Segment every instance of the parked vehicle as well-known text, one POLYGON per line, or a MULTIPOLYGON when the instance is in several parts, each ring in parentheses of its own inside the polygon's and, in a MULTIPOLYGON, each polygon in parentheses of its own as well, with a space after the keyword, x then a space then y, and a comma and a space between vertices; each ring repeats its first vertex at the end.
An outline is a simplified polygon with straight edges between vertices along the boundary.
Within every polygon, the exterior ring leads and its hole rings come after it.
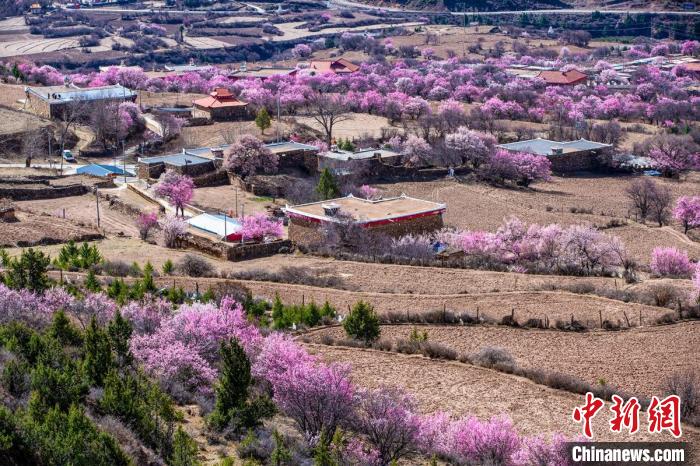
POLYGON ((63 152, 62 156, 64 160, 65 161, 69 163, 74 163, 77 161, 70 150, 63 150, 63 152))

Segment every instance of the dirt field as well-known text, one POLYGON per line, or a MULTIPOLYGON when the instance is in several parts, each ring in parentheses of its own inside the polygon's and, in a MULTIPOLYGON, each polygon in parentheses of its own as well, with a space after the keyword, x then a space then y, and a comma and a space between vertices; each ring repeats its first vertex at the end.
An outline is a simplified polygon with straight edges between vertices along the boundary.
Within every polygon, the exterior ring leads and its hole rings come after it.
MULTIPOLYGON (((418 326, 418 331, 427 331, 429 342, 438 342, 456 350, 460 354, 472 354, 487 346, 505 348, 521 367, 536 368, 569 374, 592 384, 597 384, 602 380, 610 385, 639 396, 652 396, 663 392, 665 382, 671 375, 700 366, 700 357, 694 349, 700 344, 700 322, 695 321, 665 326, 655 326, 636 328, 620 332, 595 331, 586 333, 579 333, 513 328, 498 326, 457 327, 437 326, 418 326)), ((393 341, 397 339, 408 339, 413 326, 407 325, 382 326, 382 339, 393 341)), ((309 332, 312 341, 319 343, 322 335, 329 334, 339 338, 346 338, 343 329, 337 327, 309 332)))
MULTIPOLYGON (((498 188, 479 183, 463 184, 454 181, 410 182, 380 185, 386 196, 404 194, 448 204, 445 220, 446 224, 461 228, 493 231, 502 223, 503 219, 513 215, 528 223, 593 224, 604 227, 611 219, 624 219, 631 214, 624 191, 633 178, 592 176, 570 178, 554 177, 551 182, 538 183, 530 190, 498 188), (592 214, 570 213, 572 208, 590 210, 592 214)), ((635 259, 644 264, 648 263, 651 251, 655 246, 673 246, 687 250, 692 257, 700 259, 700 244, 692 242, 679 231, 666 227, 660 229, 649 223, 647 226, 633 222, 624 227, 613 228, 605 231, 621 238, 635 259)), ((683 195, 700 195, 700 175, 691 173, 686 181, 680 182, 663 179, 655 180, 670 189, 674 198, 683 195)))
POLYGON ((0 223, 0 247, 12 247, 18 245, 29 246, 44 243, 66 242, 70 240, 76 240, 93 239, 99 236, 97 229, 91 226, 46 215, 38 215, 17 211, 16 215, 19 221, 10 223, 0 223))
POLYGON ((230 185, 210 187, 199 188, 195 189, 194 196, 192 204, 200 207, 205 210, 214 210, 222 212, 226 212, 231 211, 236 212, 236 197, 238 200, 238 214, 245 212, 246 215, 259 212, 267 212, 268 207, 272 208, 273 206, 284 207, 287 202, 283 199, 276 199, 273 205, 272 199, 268 198, 259 197, 230 185))
MULTIPOLYGON (((574 407, 583 405, 583 397, 538 385, 526 379, 460 363, 430 360, 420 356, 410 356, 371 350, 350 349, 320 345, 308 345, 309 350, 320 355, 326 360, 351 364, 353 379, 360 385, 371 387, 390 385, 402 387, 414 395, 425 412, 447 411, 456 415, 469 414, 485 419, 502 413, 509 415, 518 430, 525 435, 550 434, 559 432, 570 437, 579 436, 581 427, 570 419, 574 407)), ((625 441, 651 439, 644 428, 633 438, 623 434, 611 434, 607 425, 609 412, 594 417, 593 426, 595 439, 625 441)), ((700 434, 697 430, 684 425, 683 439, 695 445, 700 441, 700 434)), ((660 441, 663 436, 653 436, 660 441)))
POLYGON ((51 52, 78 47, 79 43, 77 38, 56 38, 48 39, 41 37, 32 39, 4 42, 0 42, 0 57, 7 57, 22 56, 40 53, 51 52))
MULTIPOLYGON (((0 136, 16 134, 38 129, 52 124, 49 120, 43 119, 31 114, 0 107, 0 121, 4 122, 0 128, 0 136)), ((16 103, 14 107, 18 107, 16 103)))
MULTIPOLYGON (((386 128, 391 127, 387 118, 375 115, 361 114, 351 114, 351 118, 336 124, 333 129, 333 138, 361 138, 367 136, 376 138, 380 137, 382 128, 386 128)), ((296 117, 295 120, 300 123, 315 129, 321 132, 322 128, 312 117, 296 117)))
MULTIPOLYGON (((97 227, 95 195, 87 195, 44 200, 22 201, 16 202, 20 208, 38 213, 44 213, 54 217, 62 217, 64 208, 66 219, 97 227)), ((138 231, 134 224, 134 219, 127 215, 113 209, 109 209, 106 202, 100 202, 100 229, 107 234, 115 235, 120 234, 137 237, 138 231)))

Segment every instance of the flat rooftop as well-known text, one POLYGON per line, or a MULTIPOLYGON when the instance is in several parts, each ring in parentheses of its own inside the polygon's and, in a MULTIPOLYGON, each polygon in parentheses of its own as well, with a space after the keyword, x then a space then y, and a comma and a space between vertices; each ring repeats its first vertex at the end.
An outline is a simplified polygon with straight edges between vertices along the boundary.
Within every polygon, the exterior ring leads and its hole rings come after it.
POLYGON ((540 138, 499 145, 498 147, 508 150, 513 151, 525 152, 539 155, 548 156, 553 155, 552 149, 561 149, 563 153, 570 153, 588 150, 594 150, 609 147, 612 145, 581 139, 574 141, 558 142, 540 138))
POLYGON ((377 153, 382 158, 388 158, 401 156, 399 153, 388 149, 380 149, 368 148, 366 149, 361 149, 356 151, 338 150, 328 151, 318 155, 319 156, 335 160, 347 161, 352 160, 360 160, 373 158, 377 153))
POLYGON ((292 206, 288 206, 284 209, 286 213, 292 216, 306 217, 318 220, 329 221, 336 221, 336 219, 325 215, 324 206, 335 204, 339 207, 339 211, 351 215, 357 222, 364 223, 385 220, 398 219, 415 215, 441 212, 446 209, 446 204, 432 202, 403 195, 398 197, 376 200, 371 200, 350 196, 330 200, 292 206))
POLYGON ((175 154, 153 157, 140 158, 137 162, 149 165, 163 163, 176 166, 183 166, 186 164, 196 165, 211 162, 211 159, 187 153, 178 153, 180 154, 175 154))
POLYGON ((84 100, 87 101, 94 100, 117 99, 125 99, 133 97, 137 95, 134 91, 120 85, 114 85, 112 86, 104 86, 88 88, 82 88, 63 86, 25 87, 25 92, 30 92, 51 103, 57 103, 84 100))
POLYGON ((292 141, 284 141, 286 142, 271 143, 264 145, 274 154, 282 154, 286 152, 296 151, 300 150, 309 151, 318 151, 317 147, 312 145, 300 143, 292 141))

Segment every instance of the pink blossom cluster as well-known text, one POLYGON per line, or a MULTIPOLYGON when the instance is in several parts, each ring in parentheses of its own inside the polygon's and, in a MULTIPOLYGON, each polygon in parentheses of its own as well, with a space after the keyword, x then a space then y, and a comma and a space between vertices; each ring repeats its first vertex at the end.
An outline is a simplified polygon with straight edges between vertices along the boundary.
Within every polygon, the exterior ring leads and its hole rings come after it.
POLYGON ((199 303, 181 306, 176 313, 169 313, 169 309, 161 303, 148 304, 140 309, 128 306, 124 311, 127 316, 136 318, 135 327, 142 333, 134 335, 130 342, 131 350, 137 360, 142 363, 146 371, 155 377, 171 382, 181 383, 187 389, 194 392, 211 393, 213 383, 217 376, 216 363, 221 342, 235 337, 249 353, 253 354, 260 343, 261 337, 257 329, 247 321, 240 305, 229 298, 224 298, 220 306, 199 303))
POLYGON ((533 181, 542 180, 549 180, 551 172, 551 162, 547 157, 539 155, 522 152, 515 152, 499 149, 490 157, 487 168, 484 171, 487 177, 494 178, 506 181, 513 181, 522 186, 529 186, 533 181))
POLYGON ((176 207, 176 215, 179 209, 184 214, 184 206, 192 199, 194 188, 194 184, 191 178, 185 175, 181 175, 173 170, 168 170, 159 177, 158 183, 154 187, 154 191, 157 196, 165 198, 176 207))
MULTIPOLYGON (((700 107, 698 98, 689 95, 687 89, 694 79, 680 68, 666 70, 653 63, 640 68, 631 78, 632 91, 626 92, 613 92, 604 84, 595 87, 579 86, 546 86, 543 80, 513 78, 506 73, 506 68, 517 61, 512 58, 491 59, 484 65, 463 63, 456 59, 440 60, 429 57, 421 62, 398 60, 391 63, 363 63, 360 72, 344 75, 317 73, 301 68, 294 76, 280 75, 265 79, 232 79, 230 71, 223 68, 211 67, 199 71, 163 77, 148 77, 142 69, 131 67, 111 67, 99 73, 69 75, 69 79, 78 85, 95 86, 119 83, 129 88, 158 91, 207 93, 218 87, 225 87, 256 108, 274 108, 279 100, 283 112, 296 113, 315 92, 339 95, 348 110, 385 115, 391 119, 415 119, 433 112, 427 101, 482 102, 479 113, 487 119, 519 119, 540 121, 544 118, 570 123, 586 118, 648 119, 659 124, 667 120, 682 122, 697 118, 700 107)), ((23 63, 20 68, 29 81, 45 84, 60 84, 64 77, 56 69, 23 63)), ((649 47, 645 44, 632 46, 628 54, 646 56, 653 52, 660 54, 679 49, 688 54, 697 54, 697 42, 689 41, 680 45, 649 47)), ((571 68, 569 61, 579 61, 579 55, 571 54, 554 61, 545 61, 523 56, 518 60, 564 69, 571 68)), ((607 63, 598 61, 595 68, 608 71, 602 78, 603 83, 614 81, 618 77, 607 63)), ((306 54, 309 46, 302 44, 295 47, 296 54, 306 54)))
POLYGON ((264 213, 260 212, 242 218, 242 226, 241 233, 244 240, 262 241, 266 238, 271 238, 276 239, 282 237, 283 233, 283 227, 281 221, 270 217, 264 213))
POLYGON ((49 324, 56 310, 62 310, 78 320, 85 327, 93 316, 103 325, 112 318, 117 308, 116 304, 103 293, 86 293, 83 299, 77 299, 70 294, 62 287, 54 287, 47 290, 42 294, 32 292, 25 289, 17 290, 11 289, 0 283, 0 323, 6 323, 12 321, 19 321, 24 322, 34 327, 41 328, 49 324))
POLYGON ((673 213, 674 218, 682 224, 684 228, 684 232, 686 233, 691 229, 700 227, 700 196, 680 196, 677 200, 673 213))
POLYGON ((528 225, 512 216, 502 224, 495 233, 480 231, 466 231, 441 234, 443 241, 461 249, 468 255, 485 262, 509 267, 520 266, 526 270, 579 275, 596 275, 610 273, 625 264, 626 254, 624 246, 618 238, 601 232, 590 226, 576 225, 565 227, 555 224, 543 226, 535 224, 528 225))
POLYGON ((652 252, 650 264, 650 269, 655 276, 664 277, 680 277, 682 278, 689 277, 695 268, 688 256, 687 252, 671 247, 656 247, 652 252))

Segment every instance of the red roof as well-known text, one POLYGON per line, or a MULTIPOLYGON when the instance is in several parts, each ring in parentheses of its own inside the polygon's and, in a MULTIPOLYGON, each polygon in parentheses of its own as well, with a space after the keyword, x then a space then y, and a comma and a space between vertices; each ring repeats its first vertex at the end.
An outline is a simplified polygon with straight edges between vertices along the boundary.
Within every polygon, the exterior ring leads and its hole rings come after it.
POLYGON ((538 77, 544 80, 547 84, 564 85, 569 85, 578 83, 587 79, 587 75, 577 70, 572 70, 567 72, 555 71, 541 71, 538 75, 538 77))
POLYGON ((310 62, 309 68, 322 73, 329 72, 338 74, 351 73, 358 71, 360 67, 357 65, 343 58, 340 58, 336 60, 314 60, 310 62))
POLYGON ((691 63, 686 63, 682 66, 689 71, 696 72, 700 72, 700 62, 693 62, 691 63))
POLYGON ((248 104, 241 101, 234 97, 232 93, 228 89, 222 88, 218 88, 210 93, 210 96, 201 98, 193 101, 193 104, 199 107, 208 108, 215 108, 230 107, 245 106, 248 104))

